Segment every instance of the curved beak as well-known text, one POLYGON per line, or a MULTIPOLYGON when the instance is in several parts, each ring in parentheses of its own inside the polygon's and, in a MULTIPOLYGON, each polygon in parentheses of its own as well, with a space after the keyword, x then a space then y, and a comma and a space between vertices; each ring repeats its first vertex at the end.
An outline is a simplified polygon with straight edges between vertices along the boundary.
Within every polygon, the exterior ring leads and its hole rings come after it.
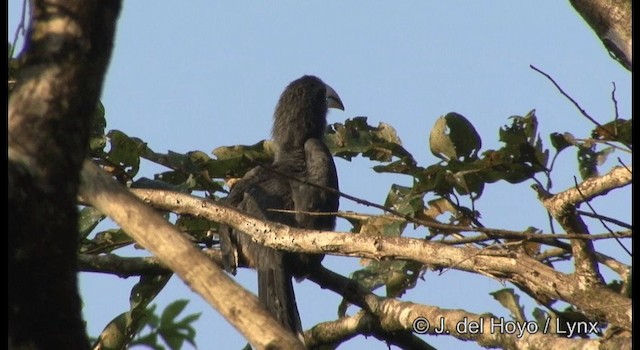
POLYGON ((327 106, 329 108, 334 108, 339 109, 344 111, 344 106, 339 96, 335 90, 328 85, 325 84, 326 88, 326 92, 327 106))

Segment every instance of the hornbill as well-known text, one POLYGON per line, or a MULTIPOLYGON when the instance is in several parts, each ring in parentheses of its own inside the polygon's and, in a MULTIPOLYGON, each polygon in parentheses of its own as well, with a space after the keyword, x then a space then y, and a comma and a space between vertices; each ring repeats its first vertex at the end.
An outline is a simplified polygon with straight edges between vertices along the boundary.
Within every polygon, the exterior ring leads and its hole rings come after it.
MULTIPOLYGON (((308 184, 314 184, 338 190, 338 180, 335 165, 323 138, 327 123, 326 119, 328 108, 345 109, 336 91, 316 77, 305 75, 289 84, 281 95, 275 109, 272 135, 276 148, 274 160, 268 167, 258 166, 252 169, 232 187, 226 203, 258 218, 306 229, 331 230, 335 228, 336 217, 332 215, 309 215, 304 212, 334 212, 338 210, 339 198, 338 193, 308 184), (283 213, 271 209, 291 210, 296 213, 283 213)), ((283 326, 301 337, 303 333, 292 284, 292 278, 300 279, 321 262, 322 255, 297 254, 275 250, 253 242, 249 236, 223 225, 220 229, 220 243, 226 271, 234 273, 239 263, 256 269, 258 276, 258 293, 260 301, 283 326)))

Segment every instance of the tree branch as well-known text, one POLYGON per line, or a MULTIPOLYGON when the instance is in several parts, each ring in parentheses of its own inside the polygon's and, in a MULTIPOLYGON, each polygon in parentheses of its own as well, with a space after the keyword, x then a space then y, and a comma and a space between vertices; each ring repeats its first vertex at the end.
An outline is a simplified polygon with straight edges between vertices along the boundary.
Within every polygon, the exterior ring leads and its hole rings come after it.
POLYGON ((306 344, 311 348, 327 345, 333 345, 344 342, 358 335, 373 336, 389 345, 394 345, 402 349, 421 350, 433 350, 437 349, 410 332, 412 330, 400 330, 388 331, 382 326, 378 317, 364 311, 360 311, 355 316, 344 317, 334 321, 321 323, 313 327, 305 333, 306 344))
POLYGON ((120 9, 120 1, 40 0, 31 2, 32 13, 16 83, 9 96, 8 111, 8 347, 12 349, 89 349, 89 344, 82 315, 82 307, 77 285, 77 227, 78 217, 76 205, 80 170, 89 145, 91 118, 98 102, 112 49, 116 22, 120 9))
MULTIPOLYGON (((589 234, 588 230, 581 218, 576 212, 576 207, 581 203, 606 194, 611 190, 625 186, 631 183, 632 177, 631 167, 627 168, 617 166, 613 168, 609 173, 602 176, 588 179, 576 186, 560 193, 542 198, 542 204, 567 233, 589 234)), ((581 278, 585 288, 593 284, 602 284, 604 280, 599 271, 592 242, 581 240, 571 240, 572 250, 575 261, 576 274, 581 278)))
POLYGON ((180 232, 152 209, 140 201, 127 190, 87 159, 83 167, 80 194, 85 200, 115 221, 140 244, 155 255, 218 311, 248 339, 251 344, 260 349, 304 349, 303 345, 292 333, 287 331, 271 316, 254 295, 244 289, 228 276, 195 247, 186 235, 180 232))
POLYGON ((399 237, 384 237, 298 229, 275 223, 257 220, 237 210, 204 199, 181 193, 155 190, 134 189, 132 192, 148 203, 159 209, 172 211, 181 214, 189 214, 226 224, 251 236, 254 241, 272 248, 289 251, 363 257, 375 259, 392 259, 411 260, 436 267, 447 267, 459 270, 490 275, 499 279, 505 279, 529 289, 539 300, 550 300, 560 299, 572 304, 597 320, 605 320, 630 330, 630 300, 603 286, 595 286, 587 290, 580 289, 580 284, 570 276, 560 273, 525 254, 504 249, 479 249, 467 247, 455 247, 433 242, 417 239, 399 237), (610 300, 606 307, 601 306, 601 300, 610 300))
POLYGON ((610 54, 624 67, 631 72, 632 69, 632 0, 592 0, 588 1, 578 0, 569 0, 573 7, 578 12, 594 31, 610 54))
MULTIPOLYGON (((408 330, 421 334, 440 335, 449 335, 463 341, 474 341, 485 347, 498 347, 508 349, 530 349, 539 348, 562 349, 566 348, 577 349, 605 348, 610 349, 631 349, 631 339, 627 337, 588 340, 576 339, 567 339, 562 333, 557 336, 550 333, 551 327, 545 330, 544 325, 537 325, 532 322, 520 323, 521 326, 529 325, 531 332, 525 330, 521 334, 507 333, 498 326, 509 321, 489 314, 478 315, 461 310, 451 310, 430 306, 401 301, 396 299, 379 297, 364 289, 356 282, 326 269, 317 269, 309 277, 312 281, 341 295, 350 302, 363 308, 367 312, 376 316, 381 326, 388 332, 408 330), (470 332, 468 328, 460 327, 466 325, 472 324, 483 325, 482 331, 470 332)), ((348 327, 361 327, 354 322, 365 316, 360 313, 351 319, 334 321, 348 327)), ((339 332, 336 337, 348 335, 339 332)), ((348 330, 340 329, 348 334, 348 330)))

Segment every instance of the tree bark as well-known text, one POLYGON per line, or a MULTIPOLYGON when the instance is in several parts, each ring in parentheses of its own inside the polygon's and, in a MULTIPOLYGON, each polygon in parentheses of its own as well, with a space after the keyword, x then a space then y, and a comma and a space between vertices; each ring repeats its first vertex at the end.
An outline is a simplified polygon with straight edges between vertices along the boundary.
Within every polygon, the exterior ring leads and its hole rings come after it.
POLYGON ((8 118, 8 340, 9 348, 24 349, 88 349, 89 345, 81 312, 81 302, 77 287, 77 214, 76 203, 80 170, 88 148, 90 120, 97 104, 112 50, 116 22, 120 9, 120 1, 89 2, 81 0, 71 1, 32 1, 32 18, 28 31, 18 81, 9 97, 8 118))
POLYGON ((615 59, 627 69, 632 71, 632 0, 570 0, 571 4, 595 32, 600 39, 607 50, 613 55, 615 59))

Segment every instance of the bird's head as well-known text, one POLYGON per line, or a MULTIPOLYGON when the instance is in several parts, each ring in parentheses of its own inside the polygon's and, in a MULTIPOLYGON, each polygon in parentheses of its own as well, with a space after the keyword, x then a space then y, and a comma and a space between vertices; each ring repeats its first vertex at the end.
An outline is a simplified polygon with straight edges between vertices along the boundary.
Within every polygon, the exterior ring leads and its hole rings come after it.
POLYGON ((297 147, 301 146, 310 138, 322 139, 327 124, 326 117, 328 108, 335 108, 344 110, 344 105, 335 90, 318 78, 314 76, 305 75, 289 84, 281 95, 274 114, 274 121, 272 133, 274 141, 282 148, 297 147))

